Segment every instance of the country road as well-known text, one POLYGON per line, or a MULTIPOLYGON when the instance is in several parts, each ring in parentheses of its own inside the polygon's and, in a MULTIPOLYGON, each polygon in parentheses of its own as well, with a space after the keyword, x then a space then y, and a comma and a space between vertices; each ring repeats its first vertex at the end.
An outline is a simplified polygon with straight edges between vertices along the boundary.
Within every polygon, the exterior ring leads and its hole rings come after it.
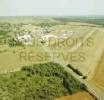
MULTIPOLYGON (((99 100, 104 100, 104 90, 102 91, 100 87, 94 83, 89 80, 87 80, 81 79, 79 75, 78 75, 69 68, 67 66, 66 62, 63 60, 58 59, 57 57, 53 57, 53 52, 52 51, 48 46, 42 45, 41 48, 43 51, 48 53, 50 57, 50 61, 54 61, 53 62, 61 64, 68 73, 69 73, 78 80, 83 83, 87 86, 89 92, 96 96, 98 99, 99 100)), ((94 30, 90 30, 92 31, 88 33, 83 40, 84 41, 82 41, 76 45, 75 45, 67 51, 72 52, 73 52, 77 51, 88 38, 93 35, 93 34, 96 30, 96 28, 92 29, 94 30)), ((4 74, 3 73, 5 74, 9 72, 13 72, 18 71, 22 68, 17 68, 19 69, 14 69, 10 71, 6 71, 0 74, 4 74)))
MULTIPOLYGON (((65 62, 63 61, 58 60, 60 59, 54 58, 54 61, 52 58, 53 62, 61 64, 68 73, 69 73, 78 80, 82 83, 84 83, 87 87, 88 91, 92 94, 99 100, 104 100, 104 96, 103 91, 101 91, 99 87, 86 80, 80 78, 80 76, 78 75, 69 68, 67 66, 65 62)), ((50 50, 50 54, 49 52, 49 48, 46 49, 45 47, 45 51, 47 52, 51 55, 50 56, 54 57, 52 56, 52 52, 50 50)))
MULTIPOLYGON (((78 76, 80 75, 78 75, 69 68, 67 66, 65 62, 60 60, 56 58, 53 58, 53 55, 49 47, 45 46, 42 47, 46 53, 47 51, 50 56, 52 61, 58 63, 62 65, 67 72, 68 72, 78 80, 86 85, 89 92, 95 96, 96 96, 98 100, 104 100, 104 95, 103 91, 100 90, 99 86, 97 86, 89 81, 87 80, 82 79, 78 76)), ((93 30, 85 37, 83 41, 76 46, 75 46, 68 51, 72 52, 75 51, 79 48, 80 48, 83 43, 92 35, 93 35, 93 33, 97 30, 95 29, 93 30)))
POLYGON ((88 34, 83 40, 83 41, 78 44, 74 46, 70 49, 69 48, 69 52, 73 52, 80 48, 86 41, 90 36, 91 38, 91 34, 92 36, 93 34, 96 30, 96 28, 94 29, 89 33, 88 34))

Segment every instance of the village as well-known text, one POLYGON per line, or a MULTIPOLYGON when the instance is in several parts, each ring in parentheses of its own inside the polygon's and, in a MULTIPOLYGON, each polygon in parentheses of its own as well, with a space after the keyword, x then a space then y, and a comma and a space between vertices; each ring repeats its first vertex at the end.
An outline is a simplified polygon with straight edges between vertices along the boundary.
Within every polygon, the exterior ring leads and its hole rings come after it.
POLYGON ((53 40, 62 40, 63 39, 64 40, 70 38, 74 35, 76 34, 76 33, 72 31, 62 30, 60 31, 56 30, 52 30, 47 28, 33 27, 33 26, 29 24, 29 25, 32 29, 30 31, 29 27, 27 26, 23 27, 24 31, 22 29, 22 32, 16 34, 15 37, 15 41, 22 43, 24 45, 33 45, 33 44, 35 40, 35 39, 39 39, 39 41, 37 40, 39 42, 43 43, 48 46, 49 45, 49 41, 51 40, 55 41, 53 40), (59 33, 55 35, 56 34, 51 34, 54 33, 59 33), (29 30, 27 30, 27 27, 28 27, 29 30))

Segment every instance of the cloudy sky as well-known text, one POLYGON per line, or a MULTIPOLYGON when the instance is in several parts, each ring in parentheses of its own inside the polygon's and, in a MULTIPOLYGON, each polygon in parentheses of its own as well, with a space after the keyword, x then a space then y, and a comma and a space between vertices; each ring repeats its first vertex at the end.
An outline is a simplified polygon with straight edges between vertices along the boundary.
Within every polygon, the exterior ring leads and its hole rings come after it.
POLYGON ((0 16, 34 16, 32 15, 37 16, 62 16, 79 15, 104 15, 104 0, 0 0, 0 16))

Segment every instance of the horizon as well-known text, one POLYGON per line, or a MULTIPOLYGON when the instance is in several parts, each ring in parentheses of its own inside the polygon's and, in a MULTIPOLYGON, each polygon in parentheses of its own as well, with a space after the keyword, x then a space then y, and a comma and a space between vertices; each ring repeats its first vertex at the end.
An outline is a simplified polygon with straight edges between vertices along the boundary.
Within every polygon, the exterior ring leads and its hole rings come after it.
POLYGON ((76 0, 78 1, 74 0, 42 0, 44 1, 40 0, 2 0, 4 1, 0 1, 0 16, 90 16, 97 15, 101 16, 99 15, 104 15, 104 6, 103 8, 104 1, 100 0, 85 0, 87 1, 81 0, 76 0))
POLYGON ((104 17, 104 15, 69 15, 71 16, 65 15, 66 16, 62 15, 64 16, 51 15, 23 15, 25 16, 18 15, 20 16, 13 15, 15 16, 11 15, 13 16, 9 15, 11 16, 0 16, 0 18, 3 17, 63 17, 61 18, 66 17, 66 18, 71 17, 104 17))

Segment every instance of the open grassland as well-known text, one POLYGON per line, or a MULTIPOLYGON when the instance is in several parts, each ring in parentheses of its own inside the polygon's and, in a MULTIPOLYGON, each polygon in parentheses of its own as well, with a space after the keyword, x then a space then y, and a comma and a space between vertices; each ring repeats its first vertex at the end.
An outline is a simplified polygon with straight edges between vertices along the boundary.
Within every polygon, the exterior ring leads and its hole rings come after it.
MULTIPOLYGON (((56 36, 62 35, 62 31, 65 30, 67 30, 75 32, 75 33, 71 38, 71 39, 69 38, 61 40, 61 38, 58 42, 58 39, 56 39, 52 40, 53 43, 50 42, 50 45, 46 46, 45 45, 41 45, 29 46, 21 47, 15 46, 17 47, 2 46, 1 44, 1 51, 3 51, 3 47, 5 51, 0 53, 0 62, 1 60, 0 66, 1 72, 5 71, 6 69, 7 71, 18 69, 18 66, 21 66, 33 63, 36 62, 34 63, 46 62, 44 61, 54 60, 57 58, 58 61, 64 62, 67 64, 69 63, 76 67, 80 70, 85 74, 88 74, 89 71, 93 71, 92 68, 94 69, 95 63, 94 59, 92 59, 96 52, 95 53, 93 52, 95 48, 99 49, 100 51, 100 48, 96 46, 100 46, 99 43, 101 44, 103 36, 103 28, 90 27, 90 24, 88 27, 85 23, 83 28, 81 25, 83 24, 79 23, 68 23, 68 25, 58 25, 51 27, 54 31, 51 31, 53 32, 49 34, 56 34, 56 36), (52 54, 55 52, 60 54, 58 58, 56 56, 54 59, 54 54, 52 58, 53 59, 44 57, 44 53, 43 56, 43 59, 35 58, 39 56, 35 55, 37 52, 41 54, 41 52, 45 53, 48 52, 47 54, 50 56, 51 52, 52 54), (85 61, 82 62, 80 59, 80 53, 84 53, 81 55, 84 56, 85 60, 85 61), (30 53, 32 53, 34 57, 35 56, 32 60, 28 57, 30 53), (20 56, 23 51, 24 56, 25 54, 26 56, 27 57, 22 58, 22 62, 20 56), (75 54, 76 58, 72 61, 71 56, 73 54, 75 54), (89 41, 93 42, 93 43, 90 47, 88 44, 89 41), (87 39, 90 37, 91 39, 88 41, 87 39), (75 41, 78 39, 79 39, 77 42, 75 41), (67 54, 68 56, 68 57, 66 56, 67 54), (100 30, 100 35, 99 33, 100 30), (66 57, 63 57, 64 56, 66 57), (90 67, 91 66, 93 67, 90 67)), ((97 58, 98 57, 95 57, 95 61, 97 58)), ((99 56, 99 53, 98 54, 99 56)))
POLYGON ((84 22, 88 22, 86 23, 82 23, 78 21, 76 22, 72 22, 65 19, 58 19, 58 20, 50 18, 44 19, 46 18, 29 18, 31 19, 25 18, 26 19, 21 18, 17 20, 16 18, 12 19, 5 19, 1 20, 0 21, 0 74, 4 73, 18 71, 20 70, 22 66, 26 66, 29 65, 42 63, 51 61, 62 64, 66 65, 69 64, 74 68, 80 71, 83 75, 87 76, 87 82, 92 84, 102 90, 102 95, 104 92, 104 80, 103 76, 104 68, 104 59, 103 55, 104 49, 103 42, 104 44, 104 34, 103 21, 99 23, 98 19, 97 22, 93 18, 93 22, 81 21, 84 22), (34 38, 39 39, 44 35, 39 34, 35 34, 35 29, 46 29, 47 32, 44 34, 50 34, 56 37, 57 38, 52 38, 52 42, 47 40, 41 44, 39 40, 39 44, 35 44, 31 46, 19 46, 14 44, 10 45, 12 43, 14 43, 10 39, 15 37, 17 33, 25 31, 27 31, 31 32, 34 38), (72 32, 76 34, 72 34, 74 35, 67 37, 69 38, 64 37, 64 32, 68 33, 72 32))
MULTIPOLYGON (((7 49, 3 50, 2 51, 4 52, 0 53, 0 71, 1 73, 6 72, 19 70, 22 66, 26 65, 30 65, 36 63, 42 63, 50 61, 49 59, 45 59, 45 57, 44 52, 41 47, 37 46, 33 47, 28 46, 30 47, 23 47, 25 48, 21 47, 17 47, 11 48, 7 47, 7 49)), ((48 54, 47 55, 48 57, 48 54)))
MULTIPOLYGON (((52 53, 57 52, 59 53, 59 56, 55 57, 58 58, 56 59, 62 62, 65 62, 66 64, 70 63, 72 66, 77 68, 83 72, 83 74, 88 75, 88 73, 90 78, 90 74, 91 76, 94 70, 95 70, 100 58, 103 51, 104 32, 104 29, 103 28, 91 27, 90 26, 90 25, 86 27, 87 26, 82 27, 80 26, 80 23, 78 27, 78 25, 74 28, 69 28, 73 25, 74 27, 74 23, 68 26, 67 24, 66 29, 67 29, 77 32, 76 34, 71 37, 71 40, 69 37, 66 41, 66 39, 61 41, 55 41, 54 44, 48 47, 45 48, 49 50, 47 51, 54 52, 52 53), (79 54, 82 54, 83 58, 81 59, 80 60, 79 54), (73 59, 72 58, 71 60, 72 56, 74 56, 73 59), (81 28, 79 30, 79 27, 81 27, 81 28), (77 38, 78 40, 76 43, 77 38)), ((57 31, 61 27, 62 30, 62 26, 54 26, 57 27, 57 31)))

